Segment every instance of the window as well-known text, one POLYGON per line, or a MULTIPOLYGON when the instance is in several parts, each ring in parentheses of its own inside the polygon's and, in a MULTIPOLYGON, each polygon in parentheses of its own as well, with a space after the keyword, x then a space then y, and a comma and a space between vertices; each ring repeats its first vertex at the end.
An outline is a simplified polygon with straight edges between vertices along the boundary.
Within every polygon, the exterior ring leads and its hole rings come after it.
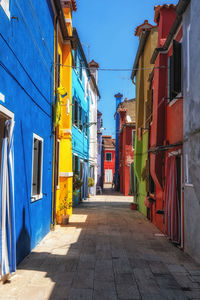
POLYGON ((82 82, 82 67, 83 69, 81 58, 79 61, 79 78, 82 82))
POLYGON ((132 130, 132 147, 134 150, 135 146, 135 130, 132 130))
POLYGON ((56 172, 57 172, 56 175, 57 176, 56 181, 57 188, 59 188, 59 171, 60 157, 60 140, 57 140, 57 162, 56 169, 57 167, 56 172))
POLYGON ((76 71, 77 67, 77 50, 76 48, 73 52, 72 59, 72 65, 76 71))
POLYGON ((35 134, 33 136, 33 152, 32 171, 32 189, 31 198, 33 201, 42 198, 42 179, 43 159, 43 139, 35 134))
POLYGON ((85 115, 85 125, 84 123, 85 130, 85 134, 87 137, 88 133, 88 120, 86 112, 85 115))
POLYGON ((60 85, 60 71, 61 67, 60 69, 61 65, 60 67, 61 61, 61 57, 59 53, 58 58, 58 69, 57 67, 58 73, 58 88, 60 85))
POLYGON ((79 159, 77 155, 73 154, 73 170, 74 174, 80 175, 79 174, 79 159))
POLYGON ((187 28, 187 92, 189 92, 190 86, 190 30, 191 26, 190 24, 187 28))
POLYGON ((112 153, 106 153, 106 161, 112 161, 112 153))
POLYGON ((76 98, 74 96, 73 98, 73 109, 72 122, 74 126, 78 126, 78 102, 76 98))
POLYGON ((82 132, 82 126, 83 128, 82 123, 82 108, 79 104, 79 128, 82 132))
POLYGON ((9 4, 10 0, 0 0, 0 5, 3 9, 9 19, 10 19, 10 17, 9 4))
POLYGON ((173 43, 173 54, 169 59, 169 66, 168 81, 169 91, 168 93, 170 102, 172 100, 181 92, 182 88, 181 79, 182 81, 181 70, 181 56, 182 50, 181 43, 178 42, 174 40, 173 43))

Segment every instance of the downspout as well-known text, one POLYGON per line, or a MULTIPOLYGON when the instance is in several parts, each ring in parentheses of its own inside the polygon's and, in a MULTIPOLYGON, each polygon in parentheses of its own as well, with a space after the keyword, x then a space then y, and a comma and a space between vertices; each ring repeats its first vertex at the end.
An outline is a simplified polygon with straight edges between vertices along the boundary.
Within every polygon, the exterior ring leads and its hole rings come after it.
MULTIPOLYGON (((57 179, 58 176, 57 171, 57 151, 58 153, 57 145, 58 131, 58 127, 56 124, 54 131, 54 145, 55 149, 54 158, 54 182, 53 201, 53 227, 55 226, 56 210, 56 197, 57 179)), ((55 47, 55 97, 57 93, 58 83, 58 22, 60 11, 56 17, 56 21, 55 24, 56 28, 55 47)))

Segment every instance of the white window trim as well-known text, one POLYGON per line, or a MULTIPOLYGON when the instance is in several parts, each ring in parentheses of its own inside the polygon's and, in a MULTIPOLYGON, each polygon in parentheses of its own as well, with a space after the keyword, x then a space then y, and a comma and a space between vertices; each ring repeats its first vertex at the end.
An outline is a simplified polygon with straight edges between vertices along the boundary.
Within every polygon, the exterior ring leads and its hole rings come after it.
POLYGON ((33 202, 43 198, 42 188, 43 174, 43 145, 44 141, 43 138, 34 133, 33 132, 33 136, 32 153, 32 170, 31 187, 31 202, 33 202), (36 195, 32 195, 32 189, 33 173, 33 165, 34 149, 33 147, 34 143, 34 138, 35 138, 42 142, 41 160, 41 177, 40 188, 41 186, 40 194, 36 195))
POLYGON ((10 17, 9 2, 11 1, 7 0, 7 2, 6 4, 6 0, 0 0, 0 5, 4 11, 10 21, 10 17))
POLYGON ((190 24, 187 28, 187 92, 189 92, 190 88, 190 34, 191 26, 190 24))

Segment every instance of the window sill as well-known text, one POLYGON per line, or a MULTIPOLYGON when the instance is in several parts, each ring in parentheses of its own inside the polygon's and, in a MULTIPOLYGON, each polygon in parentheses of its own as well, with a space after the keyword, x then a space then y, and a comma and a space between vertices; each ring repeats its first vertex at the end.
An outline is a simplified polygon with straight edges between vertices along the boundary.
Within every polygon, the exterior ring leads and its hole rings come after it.
POLYGON ((185 187, 189 187, 193 188, 195 186, 193 184, 189 183, 185 183, 185 185, 184 183, 185 187))
POLYGON ((32 196, 31 198, 31 202, 34 202, 43 198, 43 193, 40 193, 40 194, 32 196))
POLYGON ((169 107, 173 106, 177 101, 182 100, 183 96, 182 92, 180 92, 177 96, 168 103, 169 107))

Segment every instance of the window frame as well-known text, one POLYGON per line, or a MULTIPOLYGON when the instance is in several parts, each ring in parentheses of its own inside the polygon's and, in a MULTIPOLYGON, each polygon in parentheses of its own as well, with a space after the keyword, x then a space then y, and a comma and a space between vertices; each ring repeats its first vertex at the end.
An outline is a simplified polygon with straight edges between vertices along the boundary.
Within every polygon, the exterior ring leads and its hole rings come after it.
POLYGON ((56 188, 58 189, 60 188, 59 184, 59 180, 60 166, 60 139, 57 139, 57 179, 56 188))
POLYGON ((79 79, 82 83, 83 77, 83 65, 82 60, 83 59, 79 58, 79 79))
POLYGON ((0 5, 4 11, 10 21, 10 0, 0 0, 0 5))
POLYGON ((132 131, 132 148, 134 151, 135 147, 135 136, 136 130, 134 128, 132 131), (133 132, 134 134, 134 145, 133 142, 133 132))
POLYGON ((112 160, 112 152, 106 152, 105 155, 105 161, 111 162, 112 160), (110 154, 111 155, 111 159, 109 161, 107 158, 107 154, 110 154))
POLYGON ((44 143, 44 139, 38 135, 34 133, 33 134, 32 154, 32 170, 31 187, 31 202, 33 202, 43 198, 42 188, 43 176, 43 155, 44 143), (34 139, 36 139, 40 141, 41 143, 41 153, 40 170, 40 193, 35 195, 33 195, 33 177, 34 159, 34 139))

